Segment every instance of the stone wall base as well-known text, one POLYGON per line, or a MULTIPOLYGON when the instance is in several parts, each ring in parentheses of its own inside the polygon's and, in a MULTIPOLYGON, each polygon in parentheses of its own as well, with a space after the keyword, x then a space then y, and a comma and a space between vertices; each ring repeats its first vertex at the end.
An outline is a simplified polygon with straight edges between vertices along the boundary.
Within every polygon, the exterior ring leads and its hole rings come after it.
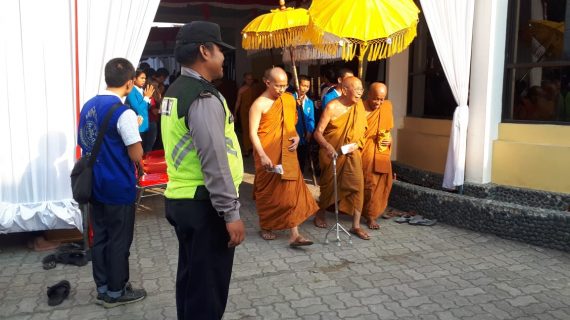
POLYGON ((447 224, 480 232, 494 234, 500 237, 525 242, 531 244, 570 252, 570 212, 567 211, 570 205, 570 195, 488 184, 481 185, 473 184, 465 184, 462 194, 441 190, 442 175, 418 170, 394 163, 394 171, 399 179, 394 182, 389 202, 389 206, 405 211, 414 211, 428 218, 447 224))

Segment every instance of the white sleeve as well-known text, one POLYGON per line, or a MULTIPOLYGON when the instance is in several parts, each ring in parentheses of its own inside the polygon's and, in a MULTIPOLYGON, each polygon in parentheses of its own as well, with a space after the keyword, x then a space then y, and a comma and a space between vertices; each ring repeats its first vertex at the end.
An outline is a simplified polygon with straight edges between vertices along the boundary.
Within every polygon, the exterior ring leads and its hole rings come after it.
POLYGON ((125 145, 129 146, 137 142, 143 141, 142 140, 139 133, 137 116, 133 110, 129 109, 122 113, 118 120, 117 125, 117 129, 125 145))

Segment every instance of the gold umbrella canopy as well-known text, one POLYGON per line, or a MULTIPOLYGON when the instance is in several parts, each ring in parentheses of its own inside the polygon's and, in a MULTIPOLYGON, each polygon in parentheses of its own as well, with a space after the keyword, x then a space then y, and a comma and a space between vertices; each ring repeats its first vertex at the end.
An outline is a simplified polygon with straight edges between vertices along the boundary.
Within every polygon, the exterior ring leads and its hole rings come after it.
MULTIPOLYGON (((309 10, 310 20, 308 32, 313 43, 323 45, 322 41, 324 34, 331 34, 341 38, 342 55, 344 60, 352 60, 358 52, 359 61, 359 76, 362 77, 362 65, 364 59, 371 61, 387 58, 406 49, 415 37, 419 10, 412 0, 353 0, 349 1, 343 0, 313 0, 309 10)), ((336 48, 324 45, 332 51, 336 48)))
POLYGON ((293 75, 296 87, 298 88, 298 81, 293 50, 292 47, 306 43, 308 40, 306 33, 309 23, 309 17, 307 9, 297 8, 286 8, 284 0, 279 0, 280 7, 271 11, 270 13, 264 14, 257 17, 246 25, 242 30, 242 47, 247 50, 282 48, 290 47, 293 75))
POLYGON ((297 8, 286 8, 284 0, 280 0, 280 8, 271 10, 271 12, 257 17, 246 25, 242 30, 242 47, 247 50, 279 48, 300 45, 307 42, 307 38, 303 36, 307 29, 309 22, 309 17, 307 9, 297 8))
POLYGON ((550 56, 558 57, 562 54, 564 42, 564 22, 558 22, 547 20, 531 20, 529 23, 529 34, 538 41, 546 50, 544 53, 550 56))

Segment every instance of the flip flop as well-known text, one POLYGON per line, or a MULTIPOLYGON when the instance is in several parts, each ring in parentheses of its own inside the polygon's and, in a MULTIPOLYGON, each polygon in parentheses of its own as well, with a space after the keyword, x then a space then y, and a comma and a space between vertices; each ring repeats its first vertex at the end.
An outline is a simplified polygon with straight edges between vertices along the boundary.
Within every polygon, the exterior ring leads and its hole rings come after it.
POLYGON ((392 220, 395 222, 400 224, 403 223, 408 223, 412 218, 412 216, 408 215, 404 215, 392 220))
POLYGON ((259 235, 260 233, 261 238, 267 241, 276 239, 276 234, 269 230, 260 230, 259 235))
POLYGON ((66 251, 58 253, 56 256, 56 260, 57 262, 67 264, 79 266, 85 266, 88 262, 84 252, 81 250, 69 250, 71 251, 66 251))
POLYGON ((328 228, 328 223, 327 225, 326 218, 324 217, 320 218, 315 216, 315 217, 313 220, 313 224, 318 228, 328 228))
POLYGON ((48 298, 48 306, 55 306, 60 304, 68 297, 70 289, 70 284, 68 280, 63 280, 48 288, 47 292, 48 298))
POLYGON ((289 244, 290 247, 294 247, 308 246, 313 244, 313 241, 306 239, 303 236, 299 235, 294 241, 289 244))
POLYGON ((379 230, 380 228, 380 226, 375 219, 370 220, 366 218, 366 225, 367 225, 369 229, 374 230, 379 230))
POLYGON ((434 219, 434 220, 423 218, 422 216, 418 215, 409 220, 408 222, 410 225, 427 226, 432 226, 436 224, 437 220, 434 219))
POLYGON ((47 270, 55 268, 57 263, 57 259, 55 254, 50 254, 48 255, 42 259, 42 266, 44 270, 47 270))
POLYGON ((389 219, 394 217, 395 213, 395 211, 394 210, 390 208, 386 208, 384 212, 380 217, 383 219, 389 219))
POLYGON ((361 228, 352 228, 348 231, 351 233, 355 235, 361 239, 364 240, 370 240, 370 236, 361 228))

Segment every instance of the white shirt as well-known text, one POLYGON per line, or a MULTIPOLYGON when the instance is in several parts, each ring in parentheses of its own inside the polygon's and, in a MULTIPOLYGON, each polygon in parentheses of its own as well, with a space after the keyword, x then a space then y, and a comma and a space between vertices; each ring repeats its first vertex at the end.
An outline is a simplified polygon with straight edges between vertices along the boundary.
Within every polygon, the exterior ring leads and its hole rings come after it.
MULTIPOLYGON (((142 141, 139 132, 138 127, 139 127, 136 113, 130 108, 122 113, 117 122, 117 129, 122 139, 123 143, 127 146, 129 146, 135 143, 142 141)), ((116 93, 106 90, 105 90, 99 94, 104 95, 110 95, 118 97, 123 104, 126 98, 127 97, 119 97, 116 93)))

